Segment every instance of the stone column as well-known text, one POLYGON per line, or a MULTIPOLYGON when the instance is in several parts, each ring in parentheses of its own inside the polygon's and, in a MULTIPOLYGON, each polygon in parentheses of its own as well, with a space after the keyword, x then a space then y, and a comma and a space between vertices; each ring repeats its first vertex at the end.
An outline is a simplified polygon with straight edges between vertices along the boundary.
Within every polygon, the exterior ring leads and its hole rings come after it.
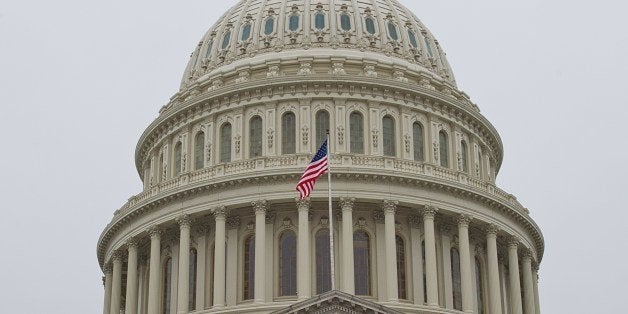
POLYGON ((489 306, 491 314, 501 314, 502 310, 500 290, 499 271, 497 251, 497 236, 498 228, 494 225, 490 225, 487 231, 487 248, 489 292, 489 306))
POLYGON ((422 257, 420 233, 420 219, 417 215, 413 215, 409 218, 410 224, 410 245, 412 269, 412 273, 411 277, 413 285, 413 300, 415 305, 423 305, 425 301, 424 299, 423 282, 423 270, 422 257))
POLYGON ((540 303, 538 285, 538 266, 535 266, 534 270, 533 271, 533 284, 535 300, 535 314, 540 314, 540 303))
POLYGON ((150 234, 151 243, 149 273, 148 309, 148 313, 158 313, 159 311, 160 300, 161 274, 161 232, 157 227, 153 226, 146 231, 150 234))
POLYGON ((112 269, 111 265, 105 265, 104 270, 104 272, 105 276, 103 277, 105 289, 104 295, 103 314, 109 314, 110 307, 111 303, 112 277, 112 269))
POLYGON ((342 269, 343 275, 343 291, 349 294, 355 294, 354 261, 353 236, 353 206, 356 198, 340 198, 342 213, 342 261, 343 265, 342 269))
POLYGON ((535 314, 536 312, 535 308, 534 289, 533 285, 532 264, 532 256, 531 252, 525 252, 527 253, 523 256, 522 263, 524 294, 525 314, 535 314))
POLYGON ((311 259, 309 222, 310 198, 304 200, 296 199, 298 214, 298 237, 297 260, 297 286, 298 290, 297 293, 299 300, 309 299, 311 295, 311 259))
POLYGON ((425 248, 426 277, 427 295, 427 306, 437 307, 439 306, 438 293, 438 280, 437 271, 436 248, 436 244, 434 228, 434 219, 438 209, 433 206, 425 206, 423 213, 424 226, 425 248))
POLYGON ((196 293, 196 306, 195 310, 199 311, 205 309, 206 299, 205 287, 206 287, 205 281, 207 269, 206 271, 207 264, 206 260, 207 254, 207 239, 208 227, 205 225, 201 225, 196 228, 197 242, 197 250, 196 283, 196 291, 190 293, 196 293))
POLYGON ((122 266, 122 256, 120 252, 116 252, 113 256, 113 266, 112 287, 112 291, 110 309, 109 314, 118 314, 121 308, 121 304, 122 266))
POLYGON ((442 278, 442 283, 444 295, 444 304, 446 309, 454 310, 453 289, 453 279, 451 259, 451 238, 450 234, 451 230, 451 225, 444 223, 440 224, 440 228, 442 255, 442 260, 441 264, 443 268, 441 272, 443 277, 442 278))
POLYGON ((266 266, 265 268, 266 256, 266 213, 268 206, 266 199, 252 202, 252 205, 255 212, 255 258, 254 297, 254 301, 258 303, 263 303, 265 300, 265 292, 264 287, 266 280, 266 266))
POLYGON ((238 287, 241 281, 236 280, 239 270, 241 269, 238 265, 238 253, 240 252, 239 239, 239 229, 241 225, 241 220, 238 215, 235 215, 227 217, 226 222, 227 231, 226 232, 226 259, 225 276, 230 280, 226 280, 225 291, 226 300, 224 304, 228 307, 237 306, 238 298, 239 291, 238 287))
POLYGON ((214 278, 214 290, 213 303, 215 308, 223 307, 225 304, 226 269, 225 267, 226 241, 226 208, 223 206, 214 209, 215 223, 215 241, 214 264, 213 276, 214 278))
POLYGON ((474 309, 474 301, 472 289, 473 289, 472 279, 471 256, 469 241, 469 224, 471 220, 471 217, 466 215, 460 215, 458 218, 458 228, 460 259, 461 286, 462 290, 462 308, 464 312, 472 313, 474 309))
POLYGON ((178 266, 178 277, 177 314, 184 314, 189 312, 189 272, 191 233, 191 220, 188 215, 183 215, 175 219, 179 225, 180 229, 179 255, 178 266))
POLYGON ((398 287, 396 251, 395 230, 395 215, 396 207, 398 202, 396 201, 385 200, 383 205, 385 230, 385 241, 386 267, 388 298, 389 303, 398 301, 398 287))
POLYGON ((138 251, 137 242, 132 239, 127 243, 128 249, 127 276, 126 295, 125 314, 137 314, 138 296, 138 269, 137 265, 138 259, 138 251))
POLYGON ((519 242, 517 238, 512 238, 509 244, 509 267, 510 289, 511 298, 510 300, 511 306, 511 310, 510 314, 522 314, 522 310, 521 289, 519 269, 518 252, 518 248, 519 242))

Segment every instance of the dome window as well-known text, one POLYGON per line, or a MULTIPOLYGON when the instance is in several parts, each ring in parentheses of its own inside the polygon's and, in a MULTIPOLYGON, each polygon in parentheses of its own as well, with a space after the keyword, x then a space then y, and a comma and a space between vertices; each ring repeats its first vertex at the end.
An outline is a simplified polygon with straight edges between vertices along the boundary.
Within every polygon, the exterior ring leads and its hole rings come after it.
POLYGON ((224 49, 226 49, 229 45, 230 43, 231 31, 227 31, 224 36, 223 39, 221 48, 224 49))
POLYGON ((382 122, 383 130, 382 135, 384 152, 384 156, 395 157, 396 153, 395 136, 395 124, 394 119, 388 115, 383 118, 382 122))
POLYGON ((264 33, 265 35, 269 35, 273 33, 274 31, 274 18, 270 17, 267 19, 266 19, 264 27, 264 33))
POLYGON ((345 14, 342 14, 340 19, 341 21, 341 26, 342 30, 346 31, 350 31, 351 29, 351 22, 350 18, 348 14, 344 13, 345 14))
POLYGON ((428 38, 426 36, 425 41, 425 43, 428 54, 431 57, 433 57, 433 52, 431 46, 431 45, 428 38))
POLYGON ((299 26, 299 16, 297 15, 291 15, 289 19, 289 30, 293 32, 298 30, 299 26))
POLYGON ((251 25, 250 23, 246 23, 243 28, 241 38, 242 41, 244 41, 248 40, 251 34, 251 25))
POLYGON ((315 16, 315 28, 321 30, 325 28, 325 15, 322 13, 317 13, 315 16))
POLYGON ((396 26, 394 23, 390 22, 388 24, 388 29, 389 35, 393 40, 397 41, 399 38, 396 26))
POLYGON ((415 33, 412 30, 408 30, 408 35, 410 44, 413 48, 417 48, 418 46, 418 45, 415 33))
POLYGON ((375 34, 375 25, 374 21, 372 17, 367 17, 365 20, 366 31, 371 34, 375 34))
POLYGON ((213 40, 210 40, 207 45, 205 56, 205 58, 210 58, 213 46, 213 40))

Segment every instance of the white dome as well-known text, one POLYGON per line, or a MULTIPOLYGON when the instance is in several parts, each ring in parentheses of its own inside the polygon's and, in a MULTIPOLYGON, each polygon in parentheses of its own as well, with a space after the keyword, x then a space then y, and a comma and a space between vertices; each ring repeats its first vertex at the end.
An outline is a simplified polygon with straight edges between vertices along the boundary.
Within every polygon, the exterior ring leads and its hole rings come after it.
POLYGON ((276 59, 283 55, 276 53, 289 51, 298 56, 300 50, 308 50, 307 56, 343 56, 351 50, 361 53, 366 57, 381 59, 383 55, 405 67, 410 66, 428 72, 455 86, 454 75, 438 42, 418 18, 396 0, 378 1, 316 1, 296 0, 278 1, 242 0, 226 12, 209 30, 198 44, 185 71, 182 83, 182 89, 206 75, 210 74, 225 65, 259 56, 264 60, 276 59), (336 51, 330 53, 330 48, 336 51))

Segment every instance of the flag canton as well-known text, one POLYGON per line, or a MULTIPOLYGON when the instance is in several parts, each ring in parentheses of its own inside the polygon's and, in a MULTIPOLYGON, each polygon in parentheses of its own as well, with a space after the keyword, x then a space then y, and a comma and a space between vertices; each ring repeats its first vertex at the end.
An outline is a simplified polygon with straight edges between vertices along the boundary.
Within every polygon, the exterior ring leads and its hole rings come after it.
POLYGON ((311 163, 313 163, 327 156, 327 140, 325 140, 321 146, 312 160, 311 163))

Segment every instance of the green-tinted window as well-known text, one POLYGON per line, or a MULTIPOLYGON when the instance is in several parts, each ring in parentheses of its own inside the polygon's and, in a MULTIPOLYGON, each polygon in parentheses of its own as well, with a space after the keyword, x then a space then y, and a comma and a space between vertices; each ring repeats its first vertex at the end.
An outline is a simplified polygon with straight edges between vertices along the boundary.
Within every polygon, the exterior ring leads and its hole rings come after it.
POLYGON ((367 32, 371 34, 375 34, 376 30, 375 29, 375 24, 373 18, 369 17, 368 16, 365 20, 365 24, 367 32))
POLYGON ((243 41, 248 40, 251 34, 251 25, 252 24, 248 23, 246 24, 245 24, 242 31, 241 40, 243 41))
POLYGON ((212 50, 213 44, 213 40, 210 40, 207 45, 205 56, 205 58, 210 58, 212 50))
POLYGON ((390 37, 394 40, 398 40, 398 34, 397 29, 395 24, 391 22, 389 22, 388 25, 388 29, 390 37))
POLYGON ((315 28, 320 30, 325 28, 325 15, 322 13, 317 13, 315 16, 315 28))
POLYGON ((428 54, 431 57, 433 57, 433 53, 430 42, 428 38, 425 38, 425 43, 428 54))
POLYGON ((266 19, 264 27, 264 33, 265 35, 269 35, 273 33, 274 29, 274 18, 270 17, 266 19))
POLYGON ((226 49, 229 45, 230 43, 231 31, 227 31, 224 36, 223 39, 222 45, 222 49, 226 49))
POLYGON ((344 31, 348 31, 351 30, 351 20, 349 15, 347 14, 342 14, 341 17, 341 27, 344 31))
POLYGON ((408 30, 408 35, 410 44, 413 48, 417 48, 418 46, 418 45, 415 33, 412 30, 408 30))
POLYGON ((290 31, 294 31, 298 30, 299 26, 299 16, 297 15, 291 15, 289 19, 289 29, 290 31))

